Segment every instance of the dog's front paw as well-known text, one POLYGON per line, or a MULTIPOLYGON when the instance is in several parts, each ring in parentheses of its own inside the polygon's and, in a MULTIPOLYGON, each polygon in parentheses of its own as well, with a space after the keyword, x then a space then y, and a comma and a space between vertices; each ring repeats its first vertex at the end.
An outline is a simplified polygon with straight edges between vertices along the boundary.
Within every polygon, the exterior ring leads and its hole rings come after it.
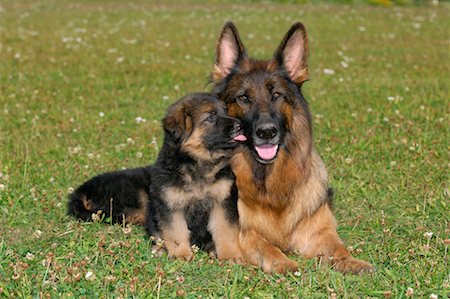
POLYGON ((269 261, 271 262, 264 265, 263 264, 263 269, 265 272, 282 274, 288 272, 294 272, 298 270, 298 263, 286 257, 282 257, 284 258, 279 258, 269 261))
POLYGON ((367 262, 352 257, 348 257, 346 258, 340 259, 333 262, 333 268, 338 271, 344 273, 350 273, 360 275, 366 273, 372 273, 376 270, 375 269, 372 265, 367 262))
POLYGON ((176 247, 172 249, 167 253, 169 253, 169 257, 174 258, 181 259, 187 261, 188 261, 192 260, 193 256, 193 254, 190 246, 186 244, 181 244, 176 247))

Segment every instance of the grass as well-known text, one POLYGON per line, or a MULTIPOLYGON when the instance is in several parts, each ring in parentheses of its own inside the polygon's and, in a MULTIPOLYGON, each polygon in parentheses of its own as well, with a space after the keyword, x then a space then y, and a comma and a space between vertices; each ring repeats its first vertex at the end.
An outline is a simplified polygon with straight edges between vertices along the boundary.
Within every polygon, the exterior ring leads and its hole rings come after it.
POLYGON ((443 298, 450 296, 449 247, 449 76, 448 4, 399 7, 348 6, 324 4, 295 5, 291 4, 193 4, 116 1, 106 2, 42 1, 3 1, 0 11, 0 297, 154 297, 309 298, 406 297, 410 287, 415 298, 429 298, 433 293, 443 298), (255 268, 219 263, 199 251, 192 262, 171 261, 166 256, 158 257, 151 253, 152 242, 140 226, 129 229, 98 223, 78 223, 64 214, 68 191, 92 176, 105 171, 148 164, 155 160, 161 141, 160 120, 167 106, 185 93, 210 89, 205 83, 212 68, 214 43, 222 25, 228 19, 235 21, 250 53, 258 57, 270 57, 285 32, 294 21, 301 20, 308 27, 311 43, 311 80, 303 88, 314 115, 315 143, 327 166, 336 192, 335 213, 340 224, 339 232, 356 257, 369 261, 377 267, 376 274, 361 276, 343 275, 321 266, 318 261, 293 256, 301 265, 299 273, 271 276, 255 268))

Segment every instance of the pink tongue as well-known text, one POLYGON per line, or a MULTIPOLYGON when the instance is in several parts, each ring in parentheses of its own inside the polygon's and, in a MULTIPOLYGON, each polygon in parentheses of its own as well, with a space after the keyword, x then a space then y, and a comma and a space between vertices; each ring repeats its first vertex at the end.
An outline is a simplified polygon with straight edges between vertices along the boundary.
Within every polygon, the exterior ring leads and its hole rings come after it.
POLYGON ((242 135, 239 135, 233 138, 235 141, 246 141, 247 139, 244 135, 240 134, 242 135))
POLYGON ((277 152, 278 146, 279 145, 267 144, 262 144, 264 145, 255 146, 255 148, 260 158, 264 159, 265 160, 270 160, 274 158, 277 152))

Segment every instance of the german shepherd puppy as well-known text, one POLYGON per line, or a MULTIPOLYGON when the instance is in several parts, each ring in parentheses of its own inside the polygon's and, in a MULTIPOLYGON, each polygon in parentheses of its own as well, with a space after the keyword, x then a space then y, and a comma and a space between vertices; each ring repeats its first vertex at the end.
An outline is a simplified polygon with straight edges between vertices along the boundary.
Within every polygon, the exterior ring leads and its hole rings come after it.
POLYGON ((144 224, 149 234, 153 236, 162 237, 169 256, 188 260, 192 257, 191 244, 195 244, 202 248, 209 248, 214 245, 218 259, 234 259, 239 261, 241 255, 238 239, 237 189, 234 176, 229 165, 232 153, 239 141, 245 140, 239 121, 227 115, 223 104, 210 94, 198 93, 184 97, 170 106, 163 121, 164 141, 156 163, 152 166, 103 174, 93 178, 82 185, 69 197, 68 213, 83 220, 92 220, 92 213, 104 213, 115 222, 121 221, 144 224))
POLYGON ((298 267, 297 263, 287 257, 284 252, 298 252, 308 258, 319 256, 330 262, 335 269, 342 272, 360 273, 373 271, 373 267, 368 263, 351 257, 337 233, 337 224, 331 210, 331 196, 328 185, 327 171, 321 159, 312 144, 312 128, 310 111, 301 91, 301 86, 308 76, 307 59, 308 51, 308 41, 305 27, 300 23, 294 24, 286 34, 271 60, 267 61, 256 60, 248 57, 237 30, 233 23, 228 22, 224 26, 217 43, 215 67, 211 76, 214 84, 213 91, 226 104, 228 114, 241 120, 248 140, 245 146, 240 146, 231 161, 232 169, 236 177, 239 194, 238 206, 240 229, 240 245, 244 256, 250 264, 258 265, 268 272, 284 272, 288 270, 295 271, 298 267))

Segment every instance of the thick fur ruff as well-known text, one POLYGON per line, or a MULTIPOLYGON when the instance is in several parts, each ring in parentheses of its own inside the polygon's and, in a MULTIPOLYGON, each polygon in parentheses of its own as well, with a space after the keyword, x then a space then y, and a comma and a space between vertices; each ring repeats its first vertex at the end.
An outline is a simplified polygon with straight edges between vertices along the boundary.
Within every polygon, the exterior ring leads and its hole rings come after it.
POLYGON ((308 105, 301 92, 301 86, 307 78, 308 72, 307 62, 308 46, 307 34, 304 26, 300 23, 294 24, 286 34, 271 60, 263 61, 252 59, 248 57, 235 26, 228 21, 224 27, 218 39, 216 53, 216 62, 212 75, 214 85, 213 92, 226 104, 228 114, 241 120, 248 140, 245 145, 239 147, 232 159, 232 170, 236 176, 239 193, 238 205, 240 229, 240 244, 244 255, 248 262, 261 267, 267 272, 283 272, 297 269, 297 263, 286 257, 285 252, 297 252, 307 257, 321 257, 330 262, 337 271, 359 273, 374 270, 370 264, 351 257, 337 233, 337 225, 331 210, 331 194, 328 184, 327 171, 320 157, 313 147, 311 117, 308 105))

